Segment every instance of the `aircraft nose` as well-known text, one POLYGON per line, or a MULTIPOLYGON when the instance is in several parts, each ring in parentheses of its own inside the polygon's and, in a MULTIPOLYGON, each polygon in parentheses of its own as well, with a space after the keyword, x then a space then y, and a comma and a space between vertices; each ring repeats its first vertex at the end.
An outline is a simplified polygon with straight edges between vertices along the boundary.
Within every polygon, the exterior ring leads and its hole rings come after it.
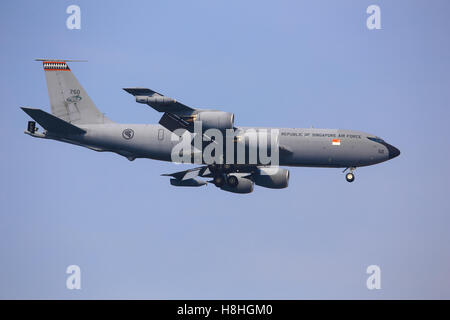
POLYGON ((386 144, 386 145, 388 149, 389 155, 389 159, 392 159, 400 155, 400 150, 397 148, 389 144, 386 144))

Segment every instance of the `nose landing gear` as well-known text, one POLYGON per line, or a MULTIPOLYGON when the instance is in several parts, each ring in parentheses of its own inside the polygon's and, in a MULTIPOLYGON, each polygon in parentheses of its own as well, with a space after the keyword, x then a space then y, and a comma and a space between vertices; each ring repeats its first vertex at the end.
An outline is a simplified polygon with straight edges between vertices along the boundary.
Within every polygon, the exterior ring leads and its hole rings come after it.
POLYGON ((346 175, 345 177, 348 183, 349 182, 353 182, 355 179, 355 174, 354 176, 353 171, 357 168, 351 167, 350 168, 347 168, 342 172, 344 172, 348 170, 349 169, 349 171, 346 175))
POLYGON ((353 182, 355 178, 354 174, 352 173, 348 173, 347 172, 346 177, 347 182, 353 182))

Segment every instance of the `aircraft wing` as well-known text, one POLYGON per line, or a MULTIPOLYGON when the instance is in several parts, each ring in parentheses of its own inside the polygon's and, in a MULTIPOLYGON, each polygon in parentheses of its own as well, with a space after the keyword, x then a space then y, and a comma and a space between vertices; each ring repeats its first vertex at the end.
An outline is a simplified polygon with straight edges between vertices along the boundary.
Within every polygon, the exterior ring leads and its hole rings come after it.
POLYGON ((192 120, 194 119, 193 115, 196 111, 196 109, 187 106, 174 99, 165 96, 157 92, 147 88, 124 88, 125 91, 135 96, 136 102, 146 104, 150 106, 157 111, 164 113, 159 122, 161 125, 172 132, 180 128, 193 132, 192 120))
MULTIPOLYGON (((178 129, 184 129, 190 132, 194 132, 194 122, 200 119, 204 112, 209 112, 209 117, 205 115, 206 119, 202 122, 208 121, 214 123, 213 127, 219 123, 230 124, 230 128, 234 128, 233 124, 234 120, 234 114, 227 112, 223 112, 215 110, 204 110, 192 108, 179 102, 175 99, 168 97, 148 88, 135 87, 133 88, 124 88, 122 89, 134 96, 136 100, 136 102, 148 105, 157 111, 164 113, 159 122, 160 125, 173 132, 178 129), (217 112, 217 117, 211 117, 210 112, 217 112)), ((212 142, 211 138, 203 134, 205 141, 208 141, 212 142)))
MULTIPOLYGON (((173 178, 170 181, 172 185, 177 186, 199 186, 204 185, 208 182, 200 180, 199 178, 213 178, 215 174, 220 173, 223 166, 210 165, 203 166, 186 170, 168 174, 162 174, 162 176, 168 176, 173 178)), ((228 169, 227 173, 239 173, 243 177, 249 177, 257 168, 257 166, 251 165, 236 167, 232 166, 228 169)))
POLYGON ((165 112, 175 114, 190 114, 196 110, 179 102, 175 99, 170 98, 163 95, 157 92, 147 88, 124 88, 122 89, 136 97, 136 102, 141 103, 147 104, 159 112, 165 112))
POLYGON ((211 177, 212 175, 211 171, 209 170, 208 166, 199 167, 187 170, 169 174, 162 174, 162 176, 168 176, 173 177, 170 179, 170 183, 175 186, 188 187, 196 187, 206 185, 208 182, 197 178, 200 177, 211 177))
POLYGON ((181 181, 184 180, 193 179, 199 176, 202 177, 207 177, 211 176, 211 172, 208 167, 209 166, 201 166, 203 167, 199 167, 183 171, 167 174, 162 174, 162 176, 169 176, 181 181))

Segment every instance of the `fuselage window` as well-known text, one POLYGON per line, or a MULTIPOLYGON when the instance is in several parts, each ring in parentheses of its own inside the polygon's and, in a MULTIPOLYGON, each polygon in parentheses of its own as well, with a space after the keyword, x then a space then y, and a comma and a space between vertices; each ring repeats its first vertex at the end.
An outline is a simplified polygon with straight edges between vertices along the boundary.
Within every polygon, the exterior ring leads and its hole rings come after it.
POLYGON ((384 140, 378 137, 366 137, 370 140, 378 143, 384 143, 384 140))
POLYGON ((164 131, 163 129, 159 129, 158 132, 158 140, 163 140, 164 138, 164 131))

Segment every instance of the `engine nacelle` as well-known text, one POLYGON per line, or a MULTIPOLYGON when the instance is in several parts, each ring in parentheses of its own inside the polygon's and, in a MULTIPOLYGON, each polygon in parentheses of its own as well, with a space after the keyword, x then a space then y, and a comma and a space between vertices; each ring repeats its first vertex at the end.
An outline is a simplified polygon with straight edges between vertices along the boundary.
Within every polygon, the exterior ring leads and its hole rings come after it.
POLYGON ((245 194, 246 193, 250 193, 253 191, 254 187, 254 182, 249 179, 237 176, 238 175, 234 175, 237 179, 237 183, 235 186, 231 186, 228 184, 223 185, 225 186, 219 187, 223 190, 235 193, 245 194))
POLYGON ((221 130, 232 129, 234 125, 234 115, 233 113, 218 111, 200 111, 197 115, 196 121, 202 121, 202 128, 205 130, 212 128, 213 129, 217 129, 221 130))
POLYGON ((253 175, 253 179, 256 185, 268 188, 275 189, 280 189, 288 187, 289 177, 289 170, 276 167, 266 167, 264 168, 259 168, 257 172, 253 175))

